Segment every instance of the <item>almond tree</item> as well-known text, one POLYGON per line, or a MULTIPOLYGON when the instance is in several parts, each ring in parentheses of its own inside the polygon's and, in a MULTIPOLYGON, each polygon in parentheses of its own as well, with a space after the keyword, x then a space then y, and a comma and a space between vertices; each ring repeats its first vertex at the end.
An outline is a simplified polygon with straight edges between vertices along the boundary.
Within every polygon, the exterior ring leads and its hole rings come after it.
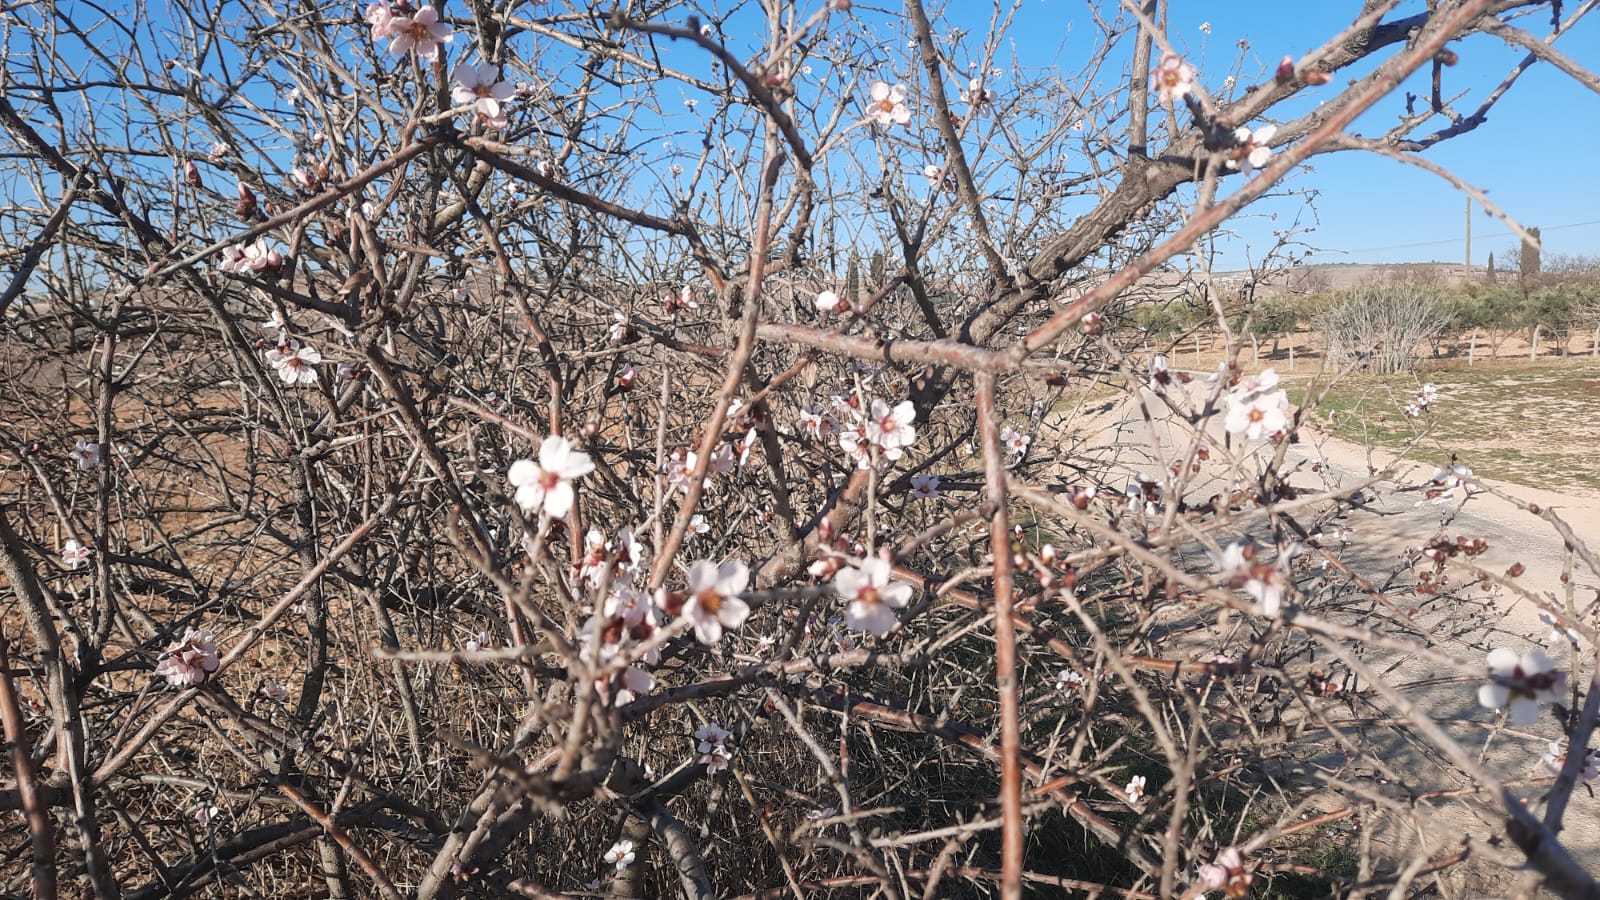
MULTIPOLYGON (((26 3, 8 11, 8 74, 0 99, 8 191, 0 220, 13 270, 0 295, 0 566, 5 570, 0 705, 15 774, 0 803, 23 814, 1 873, 9 893, 159 896, 231 892, 536 896, 587 889, 619 897, 873 890, 891 897, 1021 892, 1025 884, 1179 897, 1304 877, 1319 891, 1367 891, 1453 877, 1477 856, 1421 849, 1318 868, 1303 841, 1338 842, 1332 824, 1448 800, 1497 804, 1492 864, 1525 868, 1558 894, 1593 895, 1595 875, 1562 842, 1561 823, 1587 754, 1569 751, 1549 791, 1514 783, 1482 743, 1489 708, 1547 709, 1560 673, 1572 691, 1533 749, 1586 747, 1600 703, 1576 653, 1531 668, 1493 632, 1494 610, 1476 542, 1431 533, 1382 578, 1352 568, 1329 532, 1376 484, 1324 482, 1288 458, 1306 412, 1265 373, 1244 374, 1220 289, 1199 257, 1183 280, 1227 338, 1223 367, 1198 375, 1155 366, 1126 322, 1159 296, 1149 280, 1316 154, 1351 149, 1424 164, 1432 146, 1470 137, 1532 64, 1594 80, 1553 45, 1591 11, 1531 0, 1444 0, 1407 15, 1384 3, 1351 4, 1349 26, 1263 72, 1241 51, 1228 79, 1180 55, 1163 29, 1164 3, 1091 6, 1074 18, 1080 69, 1010 55, 1014 8, 996 4, 980 30, 969 7, 869 9, 841 0, 753 5, 517 3, 248 6, 170 0, 131 15, 26 3), (1503 90, 1455 98, 1450 61, 1496 40, 1530 50, 1503 90), (1158 438, 1148 459, 1090 427, 1108 391, 1158 438), (1350 800, 1303 818, 1309 785, 1275 773, 1312 770, 1333 751, 1350 800), (1470 682, 1423 695, 1383 674, 1403 658, 1470 682), (1426 784, 1384 776, 1400 736, 1433 754, 1426 784), (1444 597, 1469 624, 1430 632, 1412 605, 1444 597), (1378 135, 1351 126, 1377 107, 1406 113, 1378 135), (1416 71, 1433 76, 1420 107, 1392 95, 1416 71), (1436 720, 1443 697, 1471 705, 1478 721, 1436 720)), ((1473 475, 1443 468, 1429 499, 1472 497, 1473 475)), ((1593 624, 1572 606, 1545 611, 1592 644, 1593 624)), ((1586 566, 1596 561, 1556 515, 1545 515, 1586 566)))

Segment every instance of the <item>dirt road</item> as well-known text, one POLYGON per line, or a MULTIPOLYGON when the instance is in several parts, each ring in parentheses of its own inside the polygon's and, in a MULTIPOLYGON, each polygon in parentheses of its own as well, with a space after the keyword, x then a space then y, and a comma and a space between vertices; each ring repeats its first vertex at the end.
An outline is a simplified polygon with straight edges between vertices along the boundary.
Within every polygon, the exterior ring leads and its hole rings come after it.
MULTIPOLYGON (((1521 652, 1543 646, 1562 669, 1573 669, 1576 652, 1565 640, 1552 641, 1535 602, 1510 590, 1485 586, 1456 559, 1444 570, 1453 595, 1416 594, 1417 573, 1430 567, 1406 562, 1425 541, 1438 534, 1484 539, 1489 549, 1470 561, 1497 575, 1522 565, 1514 583, 1554 608, 1572 608, 1582 611, 1596 600, 1600 579, 1579 560, 1571 560, 1572 581, 1565 580, 1569 557, 1551 524, 1488 492, 1475 493, 1464 503, 1432 503, 1420 487, 1432 477, 1436 461, 1396 461, 1392 454, 1373 453, 1331 437, 1302 433, 1302 443, 1289 449, 1286 462, 1299 470, 1293 481, 1309 488, 1325 477, 1332 485, 1348 485, 1389 469, 1391 478, 1362 491, 1366 502, 1340 520, 1340 557, 1359 574, 1381 586, 1416 628, 1410 635, 1459 660, 1472 673, 1490 648, 1505 646, 1521 652)), ((1327 787, 1315 808, 1323 812, 1365 797, 1382 796, 1390 813, 1367 822, 1375 857, 1400 863, 1420 847, 1434 860, 1469 844, 1476 854, 1518 859, 1490 844, 1504 839, 1504 818, 1486 798, 1469 795, 1436 800, 1415 800, 1417 794, 1468 788, 1470 783, 1410 726, 1351 729, 1375 759, 1346 761, 1335 758, 1299 773, 1309 784, 1327 787)), ((1514 781, 1549 778, 1541 757, 1562 732, 1548 706, 1539 722, 1522 728, 1503 724, 1500 716, 1476 703, 1479 676, 1460 674, 1393 652, 1364 647, 1363 660, 1500 779, 1514 781)), ((1075 419, 1078 453, 1092 454, 1130 475, 1156 476, 1183 453, 1192 438, 1187 425, 1163 422, 1164 401, 1146 394, 1145 406, 1124 401, 1075 419)), ((1580 538, 1600 550, 1600 497, 1544 491, 1481 480, 1529 503, 1555 510, 1580 538)), ((1600 876, 1600 802, 1581 785, 1567 810, 1562 838, 1572 855, 1600 876)), ((1447 896, 1507 895, 1514 890, 1518 877, 1500 867, 1470 863, 1449 869, 1439 885, 1447 896)), ((1226 486, 1237 476, 1225 467, 1211 466, 1205 481, 1190 490, 1191 501, 1226 486)), ((1204 403, 1205 388, 1198 378, 1178 403, 1194 410, 1204 403)), ((1548 785, 1535 783, 1520 792, 1536 805, 1548 785)), ((1369 692, 1377 715, 1396 712, 1369 692)), ((1584 648, 1583 674, 1593 665, 1593 648, 1584 648)))

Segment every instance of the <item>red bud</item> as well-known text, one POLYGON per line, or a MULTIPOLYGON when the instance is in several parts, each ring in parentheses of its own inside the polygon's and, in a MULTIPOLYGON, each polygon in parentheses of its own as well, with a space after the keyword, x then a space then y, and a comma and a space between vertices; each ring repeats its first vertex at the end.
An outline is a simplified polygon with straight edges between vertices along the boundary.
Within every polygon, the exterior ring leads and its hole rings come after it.
POLYGON ((1294 65, 1292 56, 1285 55, 1281 60, 1277 67, 1276 74, 1276 79, 1279 84, 1289 84, 1294 80, 1295 76, 1294 65))

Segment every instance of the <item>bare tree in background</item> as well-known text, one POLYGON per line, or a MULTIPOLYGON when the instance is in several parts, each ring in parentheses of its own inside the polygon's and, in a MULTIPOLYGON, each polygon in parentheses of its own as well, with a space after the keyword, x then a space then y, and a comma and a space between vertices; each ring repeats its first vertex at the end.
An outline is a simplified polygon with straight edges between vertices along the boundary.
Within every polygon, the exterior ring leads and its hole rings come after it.
POLYGON ((1424 282, 1412 280, 1369 283, 1341 293, 1317 318, 1317 327, 1327 343, 1329 358, 1342 368, 1357 368, 1381 374, 1390 374, 1410 370, 1421 355, 1424 347, 1444 332, 1451 322, 1451 312, 1434 287, 1424 282))

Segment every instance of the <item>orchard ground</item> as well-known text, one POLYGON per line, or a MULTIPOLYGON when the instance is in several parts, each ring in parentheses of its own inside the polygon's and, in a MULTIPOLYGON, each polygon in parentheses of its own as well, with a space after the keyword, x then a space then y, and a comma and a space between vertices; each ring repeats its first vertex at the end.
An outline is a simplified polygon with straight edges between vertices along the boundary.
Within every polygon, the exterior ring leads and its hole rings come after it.
MULTIPOLYGON (((1438 355, 1424 355, 1414 371, 1390 375, 1326 370, 1319 334, 1302 330, 1280 341, 1274 353, 1271 340, 1242 350, 1239 361, 1247 373, 1272 367, 1283 377, 1296 406, 1317 399, 1310 423, 1352 444, 1406 452, 1407 458, 1445 461, 1455 454, 1478 475, 1560 494, 1600 497, 1600 456, 1593 453, 1600 402, 1600 358, 1589 334, 1577 334, 1564 348, 1542 339, 1537 354, 1531 354, 1526 332, 1494 337, 1458 335, 1440 342, 1438 355), (1424 383, 1439 389, 1439 398, 1421 417, 1408 418, 1403 410, 1424 383)), ((1165 348, 1172 368, 1208 376, 1224 358, 1220 343, 1190 337, 1165 348)), ((1164 349, 1152 344, 1151 354, 1164 349)))
MULTIPOLYGON (((1600 360, 1574 354, 1561 358, 1521 359, 1429 360, 1416 372, 1390 376, 1346 373, 1331 384, 1308 340, 1294 374, 1286 371, 1287 353, 1251 364, 1249 348, 1240 357, 1246 373, 1277 367, 1297 409, 1321 397, 1303 421, 1298 442, 1285 450, 1292 483, 1304 491, 1335 490, 1370 481, 1362 502, 1330 520, 1307 509, 1302 521, 1323 520, 1322 538, 1353 571, 1380 589, 1397 616, 1373 630, 1428 642, 1430 635, 1446 635, 1471 647, 1547 648, 1562 669, 1578 662, 1565 642, 1551 643, 1539 607, 1570 610, 1590 622, 1600 583, 1581 561, 1572 560, 1554 529, 1515 501, 1554 511, 1590 548, 1600 545, 1600 457, 1593 453, 1600 396, 1600 360), (1489 549, 1469 563, 1499 580, 1482 580, 1466 565, 1449 565, 1438 594, 1425 587, 1430 563, 1418 551, 1434 535, 1485 539, 1489 549), (1472 468, 1484 489, 1463 502, 1432 502, 1426 489, 1436 467, 1453 459, 1472 468), (1436 385, 1439 395, 1421 416, 1410 419, 1403 410, 1424 383, 1436 385)), ((1284 740, 1327 743, 1320 764, 1283 772, 1282 807, 1312 817, 1346 807, 1360 797, 1379 798, 1372 815, 1332 824, 1321 837, 1369 852, 1377 865, 1414 858, 1442 858, 1459 851, 1493 857, 1501 818, 1449 776, 1431 748, 1401 727, 1387 739, 1365 732, 1376 754, 1347 757, 1327 732, 1290 723, 1284 740)), ((1424 661, 1368 647, 1365 661, 1499 777, 1536 800, 1550 782, 1540 757, 1561 732, 1553 716, 1520 728, 1478 705, 1473 681, 1441 677, 1424 661)), ((1192 382, 1097 406, 1071 428, 1076 453, 1089 453, 1135 477, 1150 477, 1181 454, 1193 437, 1168 414, 1168 399, 1197 410, 1214 387, 1206 381, 1222 354, 1170 354, 1192 382)), ((1575 792, 1563 839, 1578 859, 1600 859, 1600 801, 1582 788, 1575 792)), ((1209 658, 1237 626, 1237 618, 1222 617, 1200 629, 1190 612, 1174 606, 1162 627, 1193 629, 1183 639, 1194 659, 1209 658)), ((1464 896, 1515 892, 1515 879, 1469 863, 1442 877, 1464 896)), ((1234 472, 1212 461, 1190 485, 1190 503, 1236 486, 1234 472)), ((1241 515, 1239 531, 1271 543, 1265 520, 1241 515)), ((1213 565, 1198 544, 1183 551, 1197 572, 1213 565)), ((1207 439, 1225 446, 1217 415, 1207 439)))

